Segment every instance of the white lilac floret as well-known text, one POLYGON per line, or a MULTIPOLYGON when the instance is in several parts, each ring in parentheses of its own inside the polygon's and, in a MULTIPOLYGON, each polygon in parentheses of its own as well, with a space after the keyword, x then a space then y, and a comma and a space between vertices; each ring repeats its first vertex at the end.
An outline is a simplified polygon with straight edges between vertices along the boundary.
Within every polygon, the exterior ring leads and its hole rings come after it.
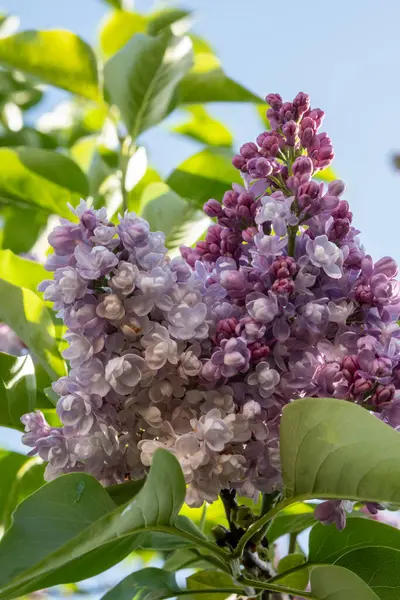
MULTIPOLYGON (((400 428, 400 330, 397 324, 400 302, 396 263, 387 256, 374 264, 360 244, 348 203, 342 198, 344 183, 335 180, 327 186, 317 180, 319 170, 331 164, 333 147, 326 133, 318 133, 324 112, 310 108, 309 96, 301 93, 291 102, 284 103, 278 94, 267 96, 272 130, 258 135, 257 142, 244 144, 233 162, 243 175, 243 186, 234 184, 220 202, 214 199, 206 202, 205 213, 217 220, 194 248, 182 248, 182 258, 169 260, 161 232, 151 232, 145 220, 126 213, 116 227, 108 221, 104 210, 94 211, 82 203, 76 211, 78 222, 63 221, 48 238, 55 251, 46 266, 56 274, 41 287, 67 325, 69 348, 63 353, 72 366, 69 375, 53 385, 59 399, 57 410, 64 427, 51 428, 40 413, 26 415, 24 442, 49 463, 47 478, 71 471, 88 471, 106 485, 145 475, 157 447, 167 448, 178 457, 188 484, 187 501, 195 506, 215 499, 224 487, 251 497, 280 488, 279 425, 282 406, 303 396, 340 397, 365 407, 393 427, 400 428)), ((321 505, 316 514, 321 520, 343 526, 346 506, 337 501, 321 505)))

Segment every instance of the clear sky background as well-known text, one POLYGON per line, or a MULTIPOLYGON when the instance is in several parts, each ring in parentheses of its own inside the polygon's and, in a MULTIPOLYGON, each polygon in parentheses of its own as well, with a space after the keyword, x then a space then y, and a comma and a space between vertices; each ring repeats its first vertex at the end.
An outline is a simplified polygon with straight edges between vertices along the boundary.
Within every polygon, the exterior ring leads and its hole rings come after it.
MULTIPOLYGON (((391 156, 400 146, 400 2, 396 0, 337 0, 329 2, 318 0, 285 0, 284 4, 266 0, 182 0, 180 6, 193 9, 197 12, 195 31, 211 43, 228 74, 261 96, 269 92, 279 92, 288 101, 300 90, 311 93, 312 105, 326 110, 324 128, 332 138, 336 154, 334 168, 347 185, 346 198, 350 203, 354 214, 354 223, 362 232, 363 243, 375 259, 388 254, 400 261, 400 238, 398 218, 400 199, 400 174, 392 168, 391 156)), ((101 0, 3 0, 1 4, 4 9, 21 17, 21 28, 63 28, 72 30, 92 44, 96 44, 99 23, 109 9, 101 0)), ((146 134, 145 141, 149 147, 152 162, 164 175, 182 160, 197 150, 196 145, 167 133, 167 127, 162 125, 146 134)), ((212 114, 223 119, 233 132, 236 146, 255 138, 260 128, 254 108, 245 104, 211 105, 212 114)), ((137 10, 148 11, 154 4, 149 0, 137 0, 137 10)), ((54 90, 49 99, 48 108, 63 96, 54 90)))

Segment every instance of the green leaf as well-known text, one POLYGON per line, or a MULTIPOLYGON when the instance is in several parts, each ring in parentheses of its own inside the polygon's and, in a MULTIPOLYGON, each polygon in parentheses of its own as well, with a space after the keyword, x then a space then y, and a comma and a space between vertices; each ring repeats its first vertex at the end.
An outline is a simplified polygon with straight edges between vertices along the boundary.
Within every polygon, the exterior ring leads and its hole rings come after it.
POLYGON ((8 205, 4 207, 1 215, 4 220, 2 243, 2 248, 10 250, 16 254, 25 253, 30 251, 47 224, 48 215, 45 211, 36 209, 30 209, 26 207, 19 206, 18 207, 8 205))
POLYGON ((315 498, 342 498, 363 501, 400 503, 400 488, 397 483, 400 478, 400 438, 394 430, 361 407, 349 402, 330 398, 309 398, 297 400, 284 408, 281 426, 281 455, 286 497, 315 498))
POLYGON ((48 279, 49 274, 41 264, 34 261, 17 256, 9 250, 0 250, 0 278, 17 286, 24 287, 38 294, 37 287, 43 280, 48 279))
POLYGON ((0 466, 2 477, 2 484, 0 487, 0 527, 5 528, 8 526, 10 511, 10 505, 15 505, 15 497, 14 484, 17 479, 17 475, 19 471, 27 461, 27 457, 21 454, 0 450, 0 466))
POLYGON ((311 588, 313 596, 318 600, 378 600, 378 596, 367 586, 365 582, 352 572, 344 568, 336 566, 320 566, 313 569, 311 573, 311 588))
POLYGON ((195 64, 193 68, 183 79, 179 87, 179 102, 183 104, 196 104, 212 102, 245 102, 258 103, 263 102, 262 98, 256 95, 226 75, 221 67, 218 59, 211 52, 201 52, 195 55, 195 64))
POLYGON ((44 470, 44 465, 38 463, 38 459, 33 459, 23 455, 11 452, 0 451, 0 466, 2 477, 2 484, 0 487, 0 526, 6 530, 10 526, 11 516, 16 507, 22 500, 35 491, 44 484, 43 474, 44 470))
POLYGON ((196 568, 209 569, 211 564, 207 561, 207 557, 202 556, 196 549, 186 548, 179 549, 174 552, 168 557, 164 564, 164 569, 174 572, 186 568, 196 568))
POLYGON ((179 229, 181 225, 191 219, 197 211, 185 200, 179 196, 164 183, 152 183, 143 191, 142 201, 143 209, 140 215, 149 223, 151 231, 163 231, 165 235, 167 248, 175 247, 173 241, 176 237, 176 233, 179 229))
POLYGON ((161 600, 173 597, 185 596, 192 600, 206 599, 213 600, 223 600, 230 594, 243 591, 243 587, 238 587, 228 574, 220 571, 203 571, 192 576, 187 579, 187 589, 180 588, 173 573, 166 570, 150 567, 133 573, 129 575, 103 596, 102 600, 148 600, 161 600), (222 592, 218 593, 220 588, 222 592), (188 594, 191 589, 192 593, 188 594))
POLYGON ((15 147, 24 146, 36 148, 41 148, 53 150, 57 147, 57 141, 51 136, 45 133, 38 131, 31 127, 24 127, 18 131, 8 131, 0 135, 0 147, 15 147))
POLYGON ((137 34, 115 55, 106 64, 104 70, 105 86, 112 103, 118 107, 131 136, 135 140, 140 133, 163 120, 171 111, 172 103, 177 85, 185 73, 189 70, 192 63, 192 47, 189 37, 177 38, 167 32, 159 37, 154 37, 142 34, 137 34))
POLYGON ((198 236, 194 228, 195 222, 204 219, 204 214, 201 213, 189 203, 174 192, 165 183, 153 183, 146 187, 142 196, 142 201, 143 209, 140 215, 148 221, 152 231, 160 231, 164 232, 166 239, 165 244, 167 248, 171 250, 184 243, 189 245, 195 242, 198 236))
POLYGON ((200 598, 204 598, 204 593, 210 593, 206 596, 210 600, 223 600, 233 593, 239 594, 243 593, 243 587, 239 587, 228 573, 217 570, 205 570, 196 573, 188 578, 186 582, 188 590, 193 590, 193 592, 190 596, 190 600, 200 600, 200 598), (218 589, 223 589, 224 591, 218 594, 218 589), (198 595, 199 590, 200 591, 204 592, 198 595))
POLYGON ((39 78, 43 81, 90 99, 98 100, 100 94, 99 89, 98 70, 96 58, 90 46, 77 36, 69 31, 60 30, 38 31, 31 30, 18 33, 8 37, 0 39, 0 64, 10 68, 14 68, 39 78))
POLYGON ((123 0, 102 0, 108 5, 118 9, 122 7, 123 3, 123 0))
POLYGON ((381 547, 370 547, 366 546, 347 553, 336 561, 337 565, 345 567, 360 577, 376 594, 382 600, 398 600, 400 592, 400 551, 389 548, 381 547))
POLYGON ((161 176, 152 167, 147 167, 147 168, 143 176, 138 182, 128 193, 128 210, 140 214, 143 208, 142 201, 143 194, 148 185, 154 183, 158 183, 162 182, 161 176))
POLYGON ((106 18, 100 30, 100 46, 105 59, 109 58, 119 51, 133 36, 139 33, 145 33, 147 28, 147 22, 145 17, 137 13, 121 10, 117 10, 106 16, 106 18))
POLYGON ((187 106, 187 111, 193 116, 190 120, 172 127, 172 131, 179 134, 193 139, 209 146, 222 146, 231 147, 233 142, 233 138, 228 128, 220 122, 209 115, 205 108, 200 105, 187 106))
POLYGON ((258 104, 255 108, 263 126, 266 130, 270 130, 271 126, 269 120, 266 115, 267 109, 268 109, 268 105, 264 102, 263 104, 258 104))
POLYGON ((300 502, 289 506, 281 511, 274 519, 268 529, 267 536, 269 542, 273 542, 284 535, 290 533, 299 533, 305 529, 315 524, 314 511, 315 505, 308 504, 300 502))
POLYGON ((128 481, 121 484, 112 485, 107 487, 106 491, 117 506, 124 504, 136 496, 143 486, 145 482, 145 478, 139 480, 133 481, 128 481))
POLYGON ((199 208, 202 208, 204 203, 211 198, 221 199, 225 191, 230 190, 232 182, 241 184, 242 180, 238 170, 233 167, 231 162, 233 154, 229 150, 214 148, 207 148, 189 158, 182 163, 171 173, 166 182, 176 193, 183 197, 193 199, 199 208))
POLYGON ((149 15, 147 23, 147 31, 149 34, 154 36, 159 34, 166 28, 172 26, 172 30, 175 35, 183 35, 189 28, 191 19, 190 18, 192 11, 185 10, 177 8, 166 8, 149 15))
POLYGON ((167 571, 161 569, 149 567, 133 573, 129 575, 102 597, 102 600, 161 600, 179 595, 180 589, 175 579, 175 575, 167 571))
POLYGON ((89 191, 86 176, 80 168, 71 158, 59 153, 37 148, 18 148, 17 152, 20 159, 26 168, 40 176, 66 189, 79 196, 87 196, 89 191))
MULTIPOLYGON (((170 534, 179 531, 173 526, 184 500, 186 489, 185 483, 179 463, 170 452, 158 449, 155 454, 149 474, 143 487, 131 502, 117 508, 106 492, 94 478, 84 474, 71 474, 60 477, 42 488, 23 502, 16 511, 13 524, 0 542, 0 598, 4 600, 57 584, 90 577, 113 565, 142 543, 147 532, 143 536, 144 529, 161 531, 170 534)), ((179 535, 189 537, 186 526, 179 535)))
POLYGON ((301 590, 304 590, 307 586, 309 580, 309 576, 307 568, 301 570, 286 576, 284 576, 285 571, 298 567, 306 562, 303 554, 297 553, 292 554, 289 554, 281 559, 278 564, 277 573, 282 576, 279 580, 279 584, 301 590))
POLYGON ((4 353, 0 353, 0 425, 22 430, 23 428, 20 418, 23 414, 34 411, 36 403, 36 380, 33 374, 24 372, 29 363, 33 366, 30 357, 26 356, 22 357, 16 357, 4 353))
MULTIPOLYGON (((207 506, 207 516, 203 532, 210 536, 212 528, 216 525, 221 525, 225 527, 228 527, 225 510, 220 497, 211 504, 207 506)), ((186 504, 184 504, 180 512, 181 515, 185 516, 195 523, 199 527, 200 527, 203 514, 203 507, 195 508, 190 507, 186 504)))
POLYGON ((195 54, 204 53, 208 54, 206 53, 214 54, 214 50, 209 43, 202 38, 195 34, 191 33, 189 37, 192 41, 193 47, 195 54))
POLYGON ((325 183, 329 183, 335 180, 339 179, 339 178, 331 166, 330 166, 320 171, 317 171, 314 176, 315 178, 316 179, 325 183))
POLYGON ((51 378, 56 379, 61 376, 65 375, 65 364, 59 352, 56 340, 56 334, 50 311, 45 304, 35 293, 28 289, 16 286, 0 278, 0 294, 2 301, 0 305, 0 320, 8 324, 24 342, 35 360, 39 361, 51 378))
POLYGON ((5 70, 0 70, 0 105, 10 102, 17 105, 22 110, 26 110, 38 104, 43 99, 43 92, 38 86, 36 81, 25 77, 22 73, 17 73, 5 70))
POLYGON ((79 472, 61 477, 42 487, 18 506, 10 528, 2 539, 0 545, 0 560, 2 567, 0 575, 0 590, 13 587, 25 572, 29 572, 33 565, 38 564, 71 540, 97 520, 113 510, 115 505, 101 485, 92 477, 79 472))
POLYGON ((58 184, 70 185, 65 179, 65 175, 62 171, 66 165, 67 158, 60 155, 54 161, 50 156, 51 152, 43 150, 33 149, 14 150, 12 149, 0 148, 0 198, 9 204, 29 208, 35 207, 43 210, 47 213, 54 213, 67 218, 69 217, 69 210, 66 203, 77 204, 81 194, 73 192, 69 189, 58 184), (27 152, 40 152, 42 160, 36 159, 27 159, 27 152), (57 172, 52 171, 50 165, 58 165, 57 172), (37 160, 42 164, 41 174, 39 174, 40 167, 38 165, 37 160), (29 168, 29 164, 33 169, 29 168))
POLYGON ((352 518, 347 518, 347 523, 345 529, 340 532, 334 527, 327 527, 319 523, 312 528, 309 541, 309 561, 315 563, 334 563, 341 557, 347 553, 368 546, 386 547, 394 549, 400 550, 400 531, 394 527, 369 519, 352 518))

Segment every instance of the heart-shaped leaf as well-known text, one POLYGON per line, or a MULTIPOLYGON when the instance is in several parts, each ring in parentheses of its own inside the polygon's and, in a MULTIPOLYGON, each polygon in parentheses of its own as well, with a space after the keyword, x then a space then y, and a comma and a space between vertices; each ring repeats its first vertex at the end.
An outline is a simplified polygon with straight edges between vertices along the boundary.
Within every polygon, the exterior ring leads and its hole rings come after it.
POLYGON ((365 582, 352 572, 342 567, 336 566, 323 566, 312 569, 310 580, 312 593, 317 600, 378 600, 378 597, 365 582))
POLYGON ((331 398, 309 398, 296 400, 284 408, 281 426, 281 454, 286 497, 315 498, 335 498, 375 502, 400 503, 400 488, 398 484, 400 477, 400 438, 398 433, 364 409, 352 403, 331 398))

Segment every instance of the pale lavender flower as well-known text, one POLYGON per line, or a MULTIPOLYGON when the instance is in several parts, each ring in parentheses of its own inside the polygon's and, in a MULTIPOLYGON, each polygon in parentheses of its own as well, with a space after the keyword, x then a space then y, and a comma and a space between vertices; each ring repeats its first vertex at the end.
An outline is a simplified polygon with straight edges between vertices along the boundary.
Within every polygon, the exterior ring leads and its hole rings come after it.
POLYGON ((250 385, 257 385, 260 395, 264 398, 268 398, 272 394, 279 383, 280 379, 279 373, 275 369, 271 369, 270 365, 266 362, 260 362, 256 367, 255 371, 246 379, 250 385))
POLYGON ((340 248, 334 243, 329 241, 326 235, 317 236, 314 240, 308 239, 306 246, 306 250, 312 264, 323 269, 328 276, 334 279, 339 279, 342 275, 343 254, 340 248))
POLYGON ((109 360, 105 368, 105 379, 117 393, 125 396, 131 393, 139 382, 142 376, 142 370, 144 366, 144 359, 135 354, 126 354, 126 355, 109 360))
POLYGON ((279 308, 277 298, 273 292, 269 291, 267 296, 260 293, 251 293, 246 298, 246 305, 249 315, 256 321, 262 323, 271 323, 279 313, 279 308))
POLYGON ((162 368, 167 361, 172 364, 177 364, 178 360, 178 354, 177 343, 171 339, 168 331, 165 327, 155 323, 152 330, 141 338, 141 344, 145 349, 145 353, 144 357, 149 367, 154 370, 158 370, 162 368))
POLYGON ((85 245, 80 245, 75 248, 74 255, 76 259, 78 272, 81 277, 86 280, 94 280, 110 272, 118 263, 118 259, 113 253, 103 246, 96 246, 92 248, 85 245))
POLYGON ((118 266, 118 269, 116 269, 112 278, 110 284, 114 291, 123 295, 123 296, 127 296, 133 292, 135 288, 137 279, 139 275, 139 270, 137 266, 125 261, 121 261, 118 266))

